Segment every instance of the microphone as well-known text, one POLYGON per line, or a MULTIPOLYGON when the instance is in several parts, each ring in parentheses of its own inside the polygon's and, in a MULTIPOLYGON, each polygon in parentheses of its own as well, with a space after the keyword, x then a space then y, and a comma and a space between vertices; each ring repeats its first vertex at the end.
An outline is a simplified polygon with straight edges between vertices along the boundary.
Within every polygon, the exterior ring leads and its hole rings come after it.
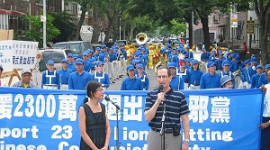
POLYGON ((105 98, 105 100, 112 103, 118 110, 122 110, 119 105, 118 105, 110 99, 110 97, 106 95, 105 98))
MULTIPOLYGON (((163 92, 163 85, 160 85, 159 88, 160 92, 163 92)), ((163 106, 163 101, 161 103, 163 106)))
POLYGON ((159 88, 160 92, 163 92, 163 85, 160 85, 159 88))

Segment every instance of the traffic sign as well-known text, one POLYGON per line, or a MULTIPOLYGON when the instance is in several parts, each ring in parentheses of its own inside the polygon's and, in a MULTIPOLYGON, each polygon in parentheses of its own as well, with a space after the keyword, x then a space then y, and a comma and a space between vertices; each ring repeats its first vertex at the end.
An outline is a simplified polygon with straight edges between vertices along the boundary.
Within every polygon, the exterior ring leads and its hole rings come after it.
POLYGON ((254 29, 255 31, 255 22, 252 20, 247 20, 246 23, 246 34, 254 34, 255 33, 254 29))

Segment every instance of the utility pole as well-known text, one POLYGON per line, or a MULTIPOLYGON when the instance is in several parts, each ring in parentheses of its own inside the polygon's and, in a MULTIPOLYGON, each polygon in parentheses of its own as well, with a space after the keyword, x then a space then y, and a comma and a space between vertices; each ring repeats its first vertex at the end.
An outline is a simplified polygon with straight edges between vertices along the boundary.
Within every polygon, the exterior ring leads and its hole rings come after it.
POLYGON ((41 20, 43 23, 43 47, 45 50, 46 46, 46 0, 43 0, 43 16, 41 16, 41 20))

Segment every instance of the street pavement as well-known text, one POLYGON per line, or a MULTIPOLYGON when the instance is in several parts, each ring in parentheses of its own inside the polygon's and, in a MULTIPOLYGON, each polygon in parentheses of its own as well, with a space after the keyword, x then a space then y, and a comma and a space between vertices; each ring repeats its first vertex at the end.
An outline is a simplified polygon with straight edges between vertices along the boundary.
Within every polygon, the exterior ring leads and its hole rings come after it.
MULTIPOLYGON (((149 90, 152 90, 158 87, 158 84, 156 78, 156 74, 154 70, 155 69, 147 69, 147 73, 149 80, 149 90)), ((123 77, 118 79, 115 83, 110 84, 109 88, 106 90, 120 90, 122 82, 127 76, 128 75, 124 75, 123 77)))

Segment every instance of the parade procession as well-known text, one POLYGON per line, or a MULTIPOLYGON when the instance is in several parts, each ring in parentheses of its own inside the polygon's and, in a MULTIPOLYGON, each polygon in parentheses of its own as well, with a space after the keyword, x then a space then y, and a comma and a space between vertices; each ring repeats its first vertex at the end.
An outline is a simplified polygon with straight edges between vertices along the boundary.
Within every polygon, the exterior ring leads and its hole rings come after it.
POLYGON ((100 0, 52 0, 0 0, 0 150, 270 150, 270 27, 270 1, 258 0, 216 0, 177 0, 173 2, 149 0, 110 1, 100 0))

